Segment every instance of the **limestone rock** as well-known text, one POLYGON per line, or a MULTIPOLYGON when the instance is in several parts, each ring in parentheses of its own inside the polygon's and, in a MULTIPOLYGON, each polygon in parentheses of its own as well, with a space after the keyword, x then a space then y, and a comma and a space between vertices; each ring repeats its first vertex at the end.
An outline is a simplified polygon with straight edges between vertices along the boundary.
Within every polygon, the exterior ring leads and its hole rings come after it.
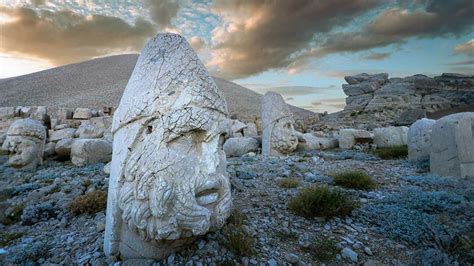
POLYGON ((339 147, 342 149, 352 149, 355 144, 364 143, 369 143, 373 142, 374 136, 375 135, 365 130, 351 129, 340 129, 338 139, 339 143, 339 147))
POLYGON ((249 137, 233 137, 235 138, 230 138, 225 142, 223 146, 225 153, 227 157, 236 157, 241 156, 250 152, 256 152, 259 148, 259 142, 255 138, 249 137))
POLYGON ((44 149, 43 157, 49 157, 54 155, 55 153, 55 149, 56 143, 52 142, 49 142, 45 144, 44 149))
POLYGON ((113 118, 112 132, 114 142, 107 205, 104 247, 106 255, 119 255, 125 259, 140 258, 162 259, 175 252, 179 248, 195 240, 197 236, 219 229, 230 214, 231 200, 230 183, 227 175, 225 154, 222 148, 225 133, 230 129, 227 123, 227 105, 223 96, 203 65, 185 39, 179 35, 167 33, 158 35, 150 40, 142 51, 113 118))
POLYGON ((430 155, 431 141, 431 133, 432 127, 436 121, 431 119, 424 118, 417 121, 410 126, 407 139, 408 145, 408 158, 411 160, 429 160, 430 155))
POLYGON ((15 117, 15 107, 0 107, 0 120, 4 120, 9 119, 15 117))
POLYGON ((296 149, 298 142, 294 126, 294 119, 287 105, 280 94, 273 92, 267 92, 262 98, 262 122, 263 126, 262 145, 262 154, 266 156, 276 156, 287 155, 296 149))
POLYGON ((431 141, 430 164, 430 169, 432 173, 444 176, 450 176, 467 179, 474 180, 474 112, 464 112, 446 116, 440 119, 432 126, 431 141))
POLYGON ((97 163, 107 163, 111 160, 112 152, 112 144, 108 141, 97 139, 78 139, 73 142, 71 149, 71 160, 74 165, 79 166, 84 166, 88 164, 97 163))
POLYGON ((61 158, 69 158, 71 154, 72 145, 75 139, 71 138, 67 138, 61 140, 56 143, 55 150, 56 154, 61 158))
POLYGON ((76 129, 70 128, 65 128, 58 130, 50 131, 49 141, 53 142, 57 142, 61 140, 70 138, 74 138, 76 131, 76 129))
POLYGON ((250 123, 245 124, 247 125, 246 128, 243 129, 243 133, 245 137, 254 137, 258 136, 258 132, 257 127, 255 123, 250 122, 250 123))
POLYGON ((230 137, 242 137, 244 134, 244 129, 248 126, 242 122, 238 120, 231 120, 230 125, 231 125, 230 130, 230 137))
POLYGON ((320 150, 324 150, 334 148, 338 147, 337 146, 337 140, 332 138, 320 137, 318 137, 310 133, 306 133, 301 136, 302 140, 298 139, 298 145, 296 151, 301 151, 320 150))
POLYGON ((1 149, 10 153, 9 164, 14 167, 29 169, 34 169, 37 165, 42 164, 43 155, 46 138, 46 129, 40 122, 27 118, 29 119, 21 119, 14 122, 7 131, 7 135, 1 149))
POLYGON ((377 146, 379 148, 407 145, 408 130, 409 128, 404 126, 400 127, 395 127, 391 126, 393 127, 376 128, 373 130, 374 138, 374 142, 377 146))
POLYGON ((73 115, 73 119, 85 119, 83 120, 90 119, 92 116, 92 111, 88 108, 76 108, 73 115))

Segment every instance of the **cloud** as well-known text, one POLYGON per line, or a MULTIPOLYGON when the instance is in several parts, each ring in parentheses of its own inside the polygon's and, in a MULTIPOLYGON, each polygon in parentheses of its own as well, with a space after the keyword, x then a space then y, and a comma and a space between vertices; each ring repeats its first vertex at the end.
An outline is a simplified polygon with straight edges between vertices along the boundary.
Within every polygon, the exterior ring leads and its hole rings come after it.
POLYGON ((372 53, 368 55, 363 57, 363 58, 367 60, 371 60, 378 61, 383 60, 389 57, 390 57, 391 54, 389 53, 372 53))
POLYGON ((205 44, 203 40, 198 36, 194 36, 190 38, 190 44, 192 48, 196 51, 198 51, 204 48, 205 46, 205 44))
POLYGON ((13 18, 1 25, 0 38, 2 42, 0 52, 38 59, 44 59, 55 65, 67 64, 113 53, 135 52, 141 49, 148 37, 155 35, 155 25, 141 18, 136 19, 135 23, 132 25, 117 17, 98 15, 83 16, 67 10, 58 11, 36 10, 25 7, 9 8, 0 6, 0 13, 13 18))
POLYGON ((454 49, 454 53, 457 54, 464 54, 470 57, 474 57, 474 39, 469 40, 471 41, 457 45, 454 49))
POLYGON ((149 8, 150 16, 154 22, 163 27, 171 27, 171 21, 177 14, 179 10, 180 6, 178 0, 145 0, 145 5, 149 8))
POLYGON ((378 0, 355 0, 351 1, 339 0, 327 0, 315 1, 311 0, 291 1, 226 1, 215 1, 212 8, 213 12, 222 18, 223 23, 212 31, 213 58, 207 65, 218 75, 230 79, 240 78, 255 74, 274 68, 287 67, 293 60, 295 56, 305 50, 316 35, 331 32, 334 28, 345 25, 359 15, 373 8, 378 4, 378 0))
POLYGON ((371 21, 364 25, 360 31, 351 32, 333 33, 328 35, 321 44, 300 57, 299 60, 306 61, 308 57, 321 57, 332 53, 347 52, 356 52, 373 48, 402 43, 409 38, 414 37, 422 38, 429 37, 444 37, 450 35, 458 36, 464 33, 471 31, 474 24, 472 17, 474 10, 474 6, 471 0, 457 0, 453 1, 435 0, 429 1, 418 1, 425 5, 423 10, 413 10, 396 8, 385 10, 377 16, 371 21))

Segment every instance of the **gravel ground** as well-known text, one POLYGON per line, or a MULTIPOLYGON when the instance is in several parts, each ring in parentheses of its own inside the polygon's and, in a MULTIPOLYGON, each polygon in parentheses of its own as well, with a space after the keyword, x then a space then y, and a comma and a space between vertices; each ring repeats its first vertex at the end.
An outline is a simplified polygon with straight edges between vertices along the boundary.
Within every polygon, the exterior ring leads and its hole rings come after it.
MULTIPOLYGON (((273 158, 263 159, 260 154, 228 159, 228 171, 233 184, 234 208, 246 216, 243 226, 247 240, 253 241, 253 254, 240 256, 228 243, 229 227, 205 236, 193 245, 160 262, 139 261, 146 264, 178 264, 195 265, 212 264, 275 265, 285 264, 312 265, 321 263, 312 244, 318 239, 325 239, 335 244, 335 253, 327 260, 330 264, 401 265, 419 264, 430 265, 472 264, 472 258, 459 248, 459 237, 474 230, 474 188, 465 182, 426 174, 422 167, 404 160, 381 160, 368 153, 352 151, 332 151, 295 154, 286 158, 273 158), (366 171, 376 180, 377 186, 374 191, 343 190, 360 202, 360 207, 352 212, 352 216, 325 220, 321 218, 307 219, 294 214, 287 207, 288 200, 296 195, 301 188, 314 185, 334 186, 329 175, 344 169, 357 169, 366 171), (286 189, 278 186, 277 181, 285 177, 299 180, 299 187, 286 189)), ((11 262, 24 263, 30 261, 41 263, 102 265, 114 263, 121 258, 106 259, 102 251, 105 211, 92 214, 73 215, 67 207, 74 198, 92 191, 107 191, 108 176, 102 172, 103 163, 76 168, 69 162, 46 161, 45 165, 34 171, 23 171, 9 168, 5 163, 7 158, 1 155, 0 180, 0 213, 8 216, 16 206, 23 206, 22 215, 8 225, 0 225, 0 231, 5 236, 15 236, 6 243, 0 243, 0 259, 11 262)), ((135 265, 138 261, 126 261, 121 263, 135 265)))

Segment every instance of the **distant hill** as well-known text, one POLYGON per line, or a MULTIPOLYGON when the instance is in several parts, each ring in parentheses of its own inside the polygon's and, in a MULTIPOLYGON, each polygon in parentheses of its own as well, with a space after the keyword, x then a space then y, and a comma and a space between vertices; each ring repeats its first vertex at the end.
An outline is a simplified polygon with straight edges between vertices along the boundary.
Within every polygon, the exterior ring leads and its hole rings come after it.
MULTIPOLYGON (((138 58, 138 54, 125 54, 95 59, 79 63, 67 65, 21 76, 0 80, 0 106, 55 106, 100 108, 106 106, 117 106, 138 58)), ((260 94, 229 81, 218 78, 214 78, 218 87, 222 89, 227 101, 230 114, 236 114, 239 119, 249 119, 255 117, 260 117, 260 94)), ((301 118, 314 114, 311 112, 297 107, 289 106, 297 118, 301 118)))

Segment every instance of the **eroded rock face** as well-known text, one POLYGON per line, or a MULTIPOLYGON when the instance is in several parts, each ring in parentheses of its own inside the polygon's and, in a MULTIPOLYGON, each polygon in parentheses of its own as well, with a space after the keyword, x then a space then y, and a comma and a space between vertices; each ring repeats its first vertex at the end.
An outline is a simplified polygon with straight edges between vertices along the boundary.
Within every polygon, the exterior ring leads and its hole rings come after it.
POLYGON ((474 112, 464 112, 446 116, 436 121, 432 128, 431 139, 430 168, 432 173, 444 176, 450 176, 474 180, 474 112))
POLYGON ((2 147, 3 150, 10 153, 9 164, 14 167, 29 169, 33 169, 42 164, 42 160, 46 138, 46 129, 40 122, 30 119, 21 119, 14 122, 7 131, 7 135, 2 147))
POLYGON ((294 127, 294 119, 288 107, 280 94, 273 92, 267 92, 262 98, 262 122, 263 126, 262 143, 262 154, 268 156, 279 156, 286 155, 294 151, 297 147, 298 141, 294 127))
POLYGON ((418 120, 410 126, 408 133, 408 158, 411 160, 429 160, 430 155, 431 139, 431 135, 432 127, 435 123, 435 120, 423 118, 423 119, 418 120))
POLYGON ((112 130, 114 141, 109 188, 104 248, 107 255, 120 255, 125 258, 149 258, 160 259, 174 252, 181 246, 193 241, 195 237, 220 228, 230 214, 231 200, 230 185, 226 170, 226 158, 222 149, 223 135, 229 127, 227 123, 227 105, 221 93, 192 49, 183 37, 175 34, 159 34, 148 42, 140 56, 113 119, 112 130))
POLYGON ((399 146, 407 145, 407 140, 408 132, 409 128, 404 126, 399 127, 395 127, 391 126, 392 127, 376 128, 373 130, 374 138, 374 143, 380 148, 399 146))

